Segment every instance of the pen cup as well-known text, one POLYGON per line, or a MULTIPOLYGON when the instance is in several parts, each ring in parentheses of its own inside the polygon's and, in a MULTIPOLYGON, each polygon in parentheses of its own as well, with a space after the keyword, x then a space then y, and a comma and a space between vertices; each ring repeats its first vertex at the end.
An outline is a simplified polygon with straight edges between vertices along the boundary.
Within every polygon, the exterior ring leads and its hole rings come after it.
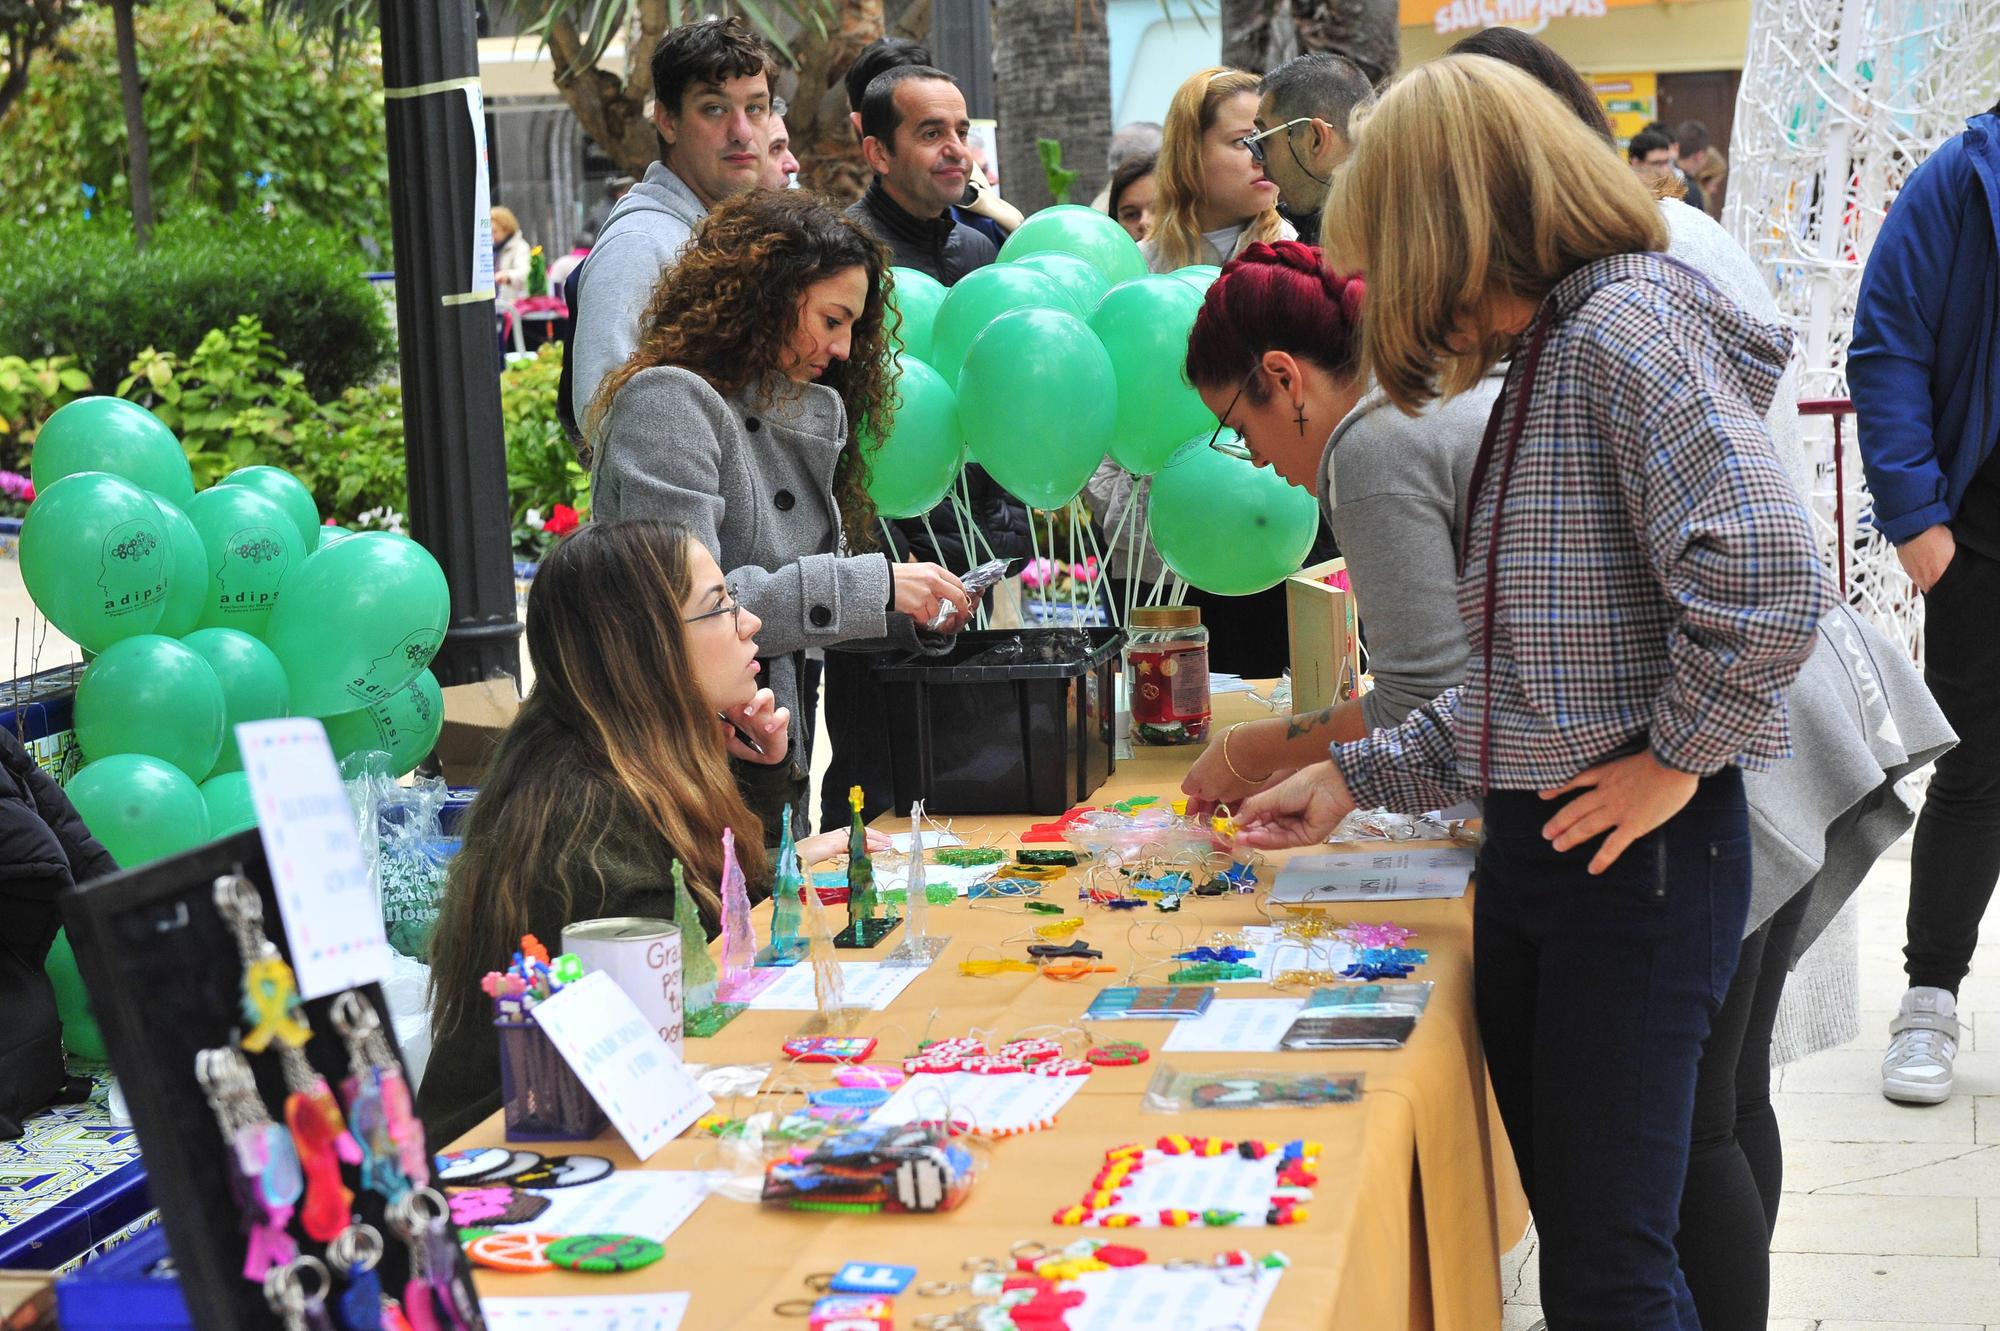
POLYGON ((511 1141, 587 1140, 595 1137, 608 1126, 608 1119, 563 1057, 531 1017, 520 1019, 496 1019, 493 1023, 498 1034, 505 1137, 511 1141))

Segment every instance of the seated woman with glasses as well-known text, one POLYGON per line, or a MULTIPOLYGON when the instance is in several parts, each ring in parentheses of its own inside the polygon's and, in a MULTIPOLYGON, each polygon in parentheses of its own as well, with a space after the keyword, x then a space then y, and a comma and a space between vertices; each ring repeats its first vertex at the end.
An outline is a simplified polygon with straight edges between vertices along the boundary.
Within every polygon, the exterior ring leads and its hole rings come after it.
MULTIPOLYGON (((684 527, 644 520, 590 523, 555 547, 541 563, 530 594, 525 635, 536 682, 498 746, 464 826, 463 848, 454 860, 430 952, 433 1048, 417 1099, 431 1142, 449 1142, 499 1108, 498 1044, 481 978, 503 966, 527 933, 557 952, 564 926, 587 919, 626 915, 667 921, 675 914, 671 867, 678 858, 709 935, 718 930, 722 830, 733 827, 739 861, 753 886, 767 880, 767 857, 758 823, 732 780, 727 757, 778 765, 788 759, 788 716, 757 678, 759 618, 732 598, 714 558, 684 527)), ((803 862, 827 858, 846 848, 844 831, 798 842, 803 862)), ((870 832, 871 849, 888 849, 887 837, 870 832)))
POLYGON ((716 559, 734 592, 763 624, 764 679, 790 714, 790 760, 758 763, 736 754, 736 776, 770 843, 786 805, 803 822, 809 781, 811 703, 799 695, 808 648, 922 650, 940 644, 931 627, 955 634, 973 608, 959 578, 935 563, 895 562, 876 552, 878 520, 866 488, 870 466, 858 438, 864 421, 876 438, 887 435, 895 401, 884 327, 887 258, 878 243, 812 193, 755 190, 716 206, 660 282, 643 319, 636 354, 602 383, 585 416, 586 433, 593 446, 592 499, 595 520, 655 516, 687 526, 716 559))
POLYGON ((1260 81, 1256 74, 1217 66, 1194 74, 1177 89, 1165 119, 1158 163, 1152 231, 1141 247, 1151 272, 1160 273, 1195 264, 1222 265, 1254 243, 1296 239, 1296 231, 1278 215, 1279 192, 1244 141, 1255 133, 1260 81))

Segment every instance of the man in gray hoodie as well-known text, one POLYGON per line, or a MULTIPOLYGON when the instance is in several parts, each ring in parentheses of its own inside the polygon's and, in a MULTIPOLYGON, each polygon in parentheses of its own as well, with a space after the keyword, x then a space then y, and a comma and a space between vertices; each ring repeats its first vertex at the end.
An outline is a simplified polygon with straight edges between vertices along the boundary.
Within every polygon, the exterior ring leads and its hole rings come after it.
POLYGON ((652 116, 661 141, 661 158, 612 210, 576 280, 575 329, 565 366, 563 396, 580 424, 602 380, 631 356, 639 340, 641 319, 662 273, 671 266, 697 225, 718 202, 758 186, 769 128, 776 114, 770 89, 772 59, 767 45, 737 18, 682 25, 663 37, 650 59, 655 102, 652 116))

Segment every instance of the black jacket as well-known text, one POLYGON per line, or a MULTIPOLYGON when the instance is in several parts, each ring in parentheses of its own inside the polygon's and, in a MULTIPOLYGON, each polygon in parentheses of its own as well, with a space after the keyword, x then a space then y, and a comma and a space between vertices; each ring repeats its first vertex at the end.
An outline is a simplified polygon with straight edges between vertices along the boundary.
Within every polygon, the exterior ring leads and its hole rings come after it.
MULTIPOLYGON (((967 461, 963 472, 973 520, 996 558, 1027 558, 1032 553, 1027 505, 997 484, 980 464, 967 461)), ((922 518, 891 521, 892 556, 899 560, 908 555, 944 566, 957 574, 969 571, 986 560, 986 548, 966 551, 961 529, 949 496, 927 515, 928 530, 922 518)))
POLYGON ((36 764, 13 733, 0 728, 0 1141, 21 1136, 21 1119, 56 1101, 63 1094, 66 1077, 54 992, 43 967, 61 923, 57 897, 68 887, 116 872, 118 865, 88 830, 63 791, 36 764))
POLYGON ((936 218, 921 218, 906 211, 889 197, 879 179, 873 180, 862 198, 848 208, 846 215, 888 247, 894 265, 923 272, 948 287, 968 273, 995 262, 999 249, 988 236, 957 221, 950 211, 936 218))

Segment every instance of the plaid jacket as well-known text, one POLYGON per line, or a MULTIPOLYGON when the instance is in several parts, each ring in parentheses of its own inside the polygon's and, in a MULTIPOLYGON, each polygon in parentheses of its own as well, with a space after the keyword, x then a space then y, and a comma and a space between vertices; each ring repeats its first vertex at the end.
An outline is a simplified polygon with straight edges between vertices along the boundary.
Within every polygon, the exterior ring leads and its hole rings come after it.
POLYGON ((1783 695, 1811 650, 1816 624, 1834 602, 1803 510, 1773 450, 1762 418, 1790 352, 1791 334, 1749 318, 1697 274, 1655 253, 1596 260, 1566 277, 1543 303, 1510 369, 1469 499, 1458 598, 1472 649, 1465 683, 1410 715, 1403 724, 1331 751, 1360 805, 1421 812, 1491 789, 1538 789, 1560 785, 1597 761, 1644 746, 1673 768, 1705 776, 1733 763, 1759 769, 1790 752, 1783 695))

